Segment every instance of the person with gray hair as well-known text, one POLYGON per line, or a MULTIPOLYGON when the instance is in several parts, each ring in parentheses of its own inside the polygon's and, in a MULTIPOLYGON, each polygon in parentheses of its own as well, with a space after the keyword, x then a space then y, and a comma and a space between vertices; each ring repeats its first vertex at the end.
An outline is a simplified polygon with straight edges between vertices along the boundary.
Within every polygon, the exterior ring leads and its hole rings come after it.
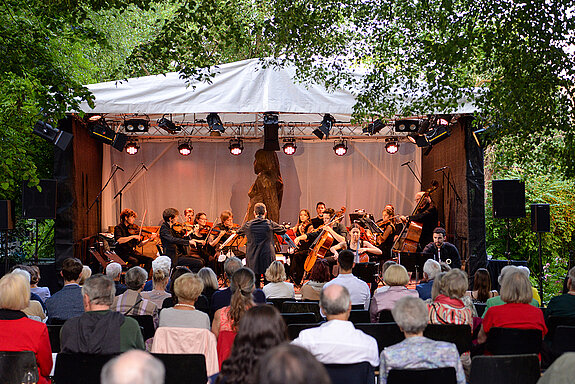
POLYGON ((428 259, 424 264, 423 269, 423 276, 426 281, 417 285, 416 289, 419 295, 422 300, 426 300, 431 298, 431 293, 435 277, 441 272, 441 265, 436 261, 432 259, 428 259))
POLYGON ((115 297, 114 302, 112 305, 112 310, 119 312, 125 315, 151 315, 154 320, 154 325, 158 325, 158 306, 149 300, 143 298, 140 293, 142 291, 148 275, 144 269, 138 266, 136 266, 129 269, 125 277, 126 283, 128 290, 124 293, 115 297))
POLYGON ((465 384, 465 375, 458 351, 455 345, 451 343, 431 340, 422 335, 427 325, 428 315, 427 307, 421 298, 405 297, 398 301, 392 310, 393 317, 405 336, 405 340, 384 349, 381 354, 380 377, 380 384, 386 384, 390 369, 429 369, 447 367, 455 367, 457 384, 465 384))
POLYGON ((144 292, 141 292, 141 296, 145 299, 152 301, 158 308, 162 307, 163 302, 166 298, 171 297, 170 293, 166 291, 170 276, 171 260, 168 256, 158 256, 152 263, 152 287, 153 289, 146 291, 146 287, 149 282, 145 283, 144 292))
MULTIPOLYGON (((46 315, 42 306, 41 299, 39 299, 37 295, 31 295, 28 306, 21 310, 28 318, 39 321, 45 321, 46 315)), ((31 275, 29 271, 25 269, 21 268, 14 268, 11 272, 15 274, 22 275, 30 285, 31 275)))
MULTIPOLYGON (((535 299, 538 303, 540 307, 541 305, 541 299, 539 294, 536 288, 532 286, 531 288, 532 290, 533 299, 535 299)), ((530 271, 528 267, 524 266, 518 266, 517 268, 522 272, 529 278, 530 276, 530 271)))
POLYGON ((351 364, 363 362, 369 362, 374 368, 379 366, 378 346, 374 338, 355 328, 352 322, 348 321, 352 305, 349 291, 344 286, 333 284, 323 289, 320 296, 320 309, 325 315, 328 321, 319 327, 303 330, 292 343, 308 350, 323 364, 351 364))
MULTIPOLYGON (((500 274, 498 277, 498 282, 502 288, 503 283, 507 276, 514 272, 520 272, 524 274, 526 273, 516 266, 508 265, 501 269, 500 274)), ((501 295, 487 299, 486 304, 486 308, 484 313, 482 317, 484 318, 489 308, 506 304, 501 295)), ((539 304, 535 298, 532 298, 530 303, 532 306, 539 307, 539 304)))
POLYGON ((69 319, 63 326, 61 332, 61 351, 72 353, 107 354, 119 353, 132 349, 144 349, 144 341, 137 321, 120 313, 109 310, 115 298, 115 289, 114 282, 109 277, 97 274, 87 279, 82 288, 83 302, 85 311, 83 315, 69 319))
MULTIPOLYGON (((286 228, 271 220, 265 218, 266 214, 266 206, 262 203, 255 203, 254 210, 255 218, 247 222, 236 231, 237 235, 244 235, 247 237, 246 252, 246 264, 248 268, 252 269, 256 276, 256 282, 260 281, 262 276, 275 258, 275 252, 273 244, 274 240, 273 233, 281 235, 286 234, 286 228)), ((255 285, 259 288, 259 283, 255 285)))
POLYGON ((111 262, 106 266, 105 271, 105 275, 112 279, 114 282, 116 290, 116 295, 119 295, 123 293, 127 290, 127 286, 120 282, 121 277, 122 267, 119 263, 115 262, 111 262))
POLYGON ((550 301, 545 312, 545 318, 552 316, 575 317, 575 266, 568 271, 567 277, 567 286, 568 292, 559 296, 553 297, 550 301))
POLYGON ((164 384, 165 380, 165 367, 161 361, 147 352, 134 350, 126 352, 119 356, 107 362, 102 369, 100 377, 102 384, 130 384, 134 383, 143 384, 164 384))

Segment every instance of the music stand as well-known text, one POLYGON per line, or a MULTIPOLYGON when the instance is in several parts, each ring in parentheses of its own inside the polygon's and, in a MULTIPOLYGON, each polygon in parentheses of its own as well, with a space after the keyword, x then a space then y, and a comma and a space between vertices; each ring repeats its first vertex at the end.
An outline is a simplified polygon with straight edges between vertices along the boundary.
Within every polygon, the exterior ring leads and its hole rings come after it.
POLYGON ((419 279, 419 274, 423 275, 423 266, 428 259, 432 259, 434 258, 433 254, 424 253, 420 252, 397 252, 398 258, 398 263, 406 268, 407 271, 410 272, 415 273, 415 280, 418 281, 419 279))

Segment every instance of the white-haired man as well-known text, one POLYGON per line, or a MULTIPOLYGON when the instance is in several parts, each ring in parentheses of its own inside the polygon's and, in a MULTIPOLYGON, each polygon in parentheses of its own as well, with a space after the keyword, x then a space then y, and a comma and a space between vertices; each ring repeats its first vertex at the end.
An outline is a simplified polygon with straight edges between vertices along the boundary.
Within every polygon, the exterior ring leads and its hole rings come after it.
POLYGON ((101 372, 100 380, 102 384, 130 384, 134 383, 145 384, 163 384, 165 379, 165 368, 162 362, 147 352, 134 350, 126 352, 105 364, 101 372))
POLYGON ((419 295, 422 300, 426 300, 431 298, 431 294, 433 283, 435 278, 441 271, 441 265, 436 261, 432 259, 428 259, 424 264, 423 269, 423 276, 426 281, 417 285, 416 289, 419 295))
POLYGON ((122 267, 119 263, 111 262, 106 267, 105 271, 105 275, 112 279, 115 285, 115 296, 119 295, 123 293, 127 290, 127 286, 120 282, 122 267))

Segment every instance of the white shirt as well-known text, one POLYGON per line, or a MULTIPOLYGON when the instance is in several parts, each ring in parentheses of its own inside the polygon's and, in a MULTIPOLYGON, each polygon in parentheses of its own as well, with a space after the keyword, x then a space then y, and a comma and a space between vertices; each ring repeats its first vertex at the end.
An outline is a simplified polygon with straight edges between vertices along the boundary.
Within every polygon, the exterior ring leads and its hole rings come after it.
POLYGON ((300 346, 306 349, 316 357, 322 364, 352 364, 367 361, 374 367, 379 367, 379 354, 377 343, 374 338, 355 328, 351 322, 339 320, 331 320, 318 327, 300 331, 299 337, 294 340, 292 344, 300 346))
POLYGON ((263 287, 263 291, 265 295, 266 299, 285 298, 291 298, 295 299, 295 294, 294 287, 292 283, 284 282, 277 282, 275 283, 269 283, 263 287))
POLYGON ((370 290, 368 284, 356 277, 352 274, 341 274, 341 272, 338 276, 324 285, 324 289, 332 284, 336 284, 345 287, 349 292, 351 297, 352 305, 357 305, 361 304, 364 305, 364 309, 369 309, 370 297, 370 290))

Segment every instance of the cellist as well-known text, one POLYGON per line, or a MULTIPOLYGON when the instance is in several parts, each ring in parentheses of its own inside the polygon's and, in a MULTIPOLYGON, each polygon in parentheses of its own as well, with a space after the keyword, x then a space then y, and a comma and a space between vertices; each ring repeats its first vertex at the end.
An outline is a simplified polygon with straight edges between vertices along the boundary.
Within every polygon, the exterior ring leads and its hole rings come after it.
POLYGON ((416 206, 419 205, 418 209, 410 217, 403 216, 399 219, 405 223, 409 220, 410 221, 419 223, 422 225, 421 234, 419 241, 419 248, 422 250, 429 243, 433 241, 433 231, 438 225, 438 211, 428 193, 421 191, 416 194, 415 199, 416 206), (420 203, 421 197, 425 198, 420 203))

